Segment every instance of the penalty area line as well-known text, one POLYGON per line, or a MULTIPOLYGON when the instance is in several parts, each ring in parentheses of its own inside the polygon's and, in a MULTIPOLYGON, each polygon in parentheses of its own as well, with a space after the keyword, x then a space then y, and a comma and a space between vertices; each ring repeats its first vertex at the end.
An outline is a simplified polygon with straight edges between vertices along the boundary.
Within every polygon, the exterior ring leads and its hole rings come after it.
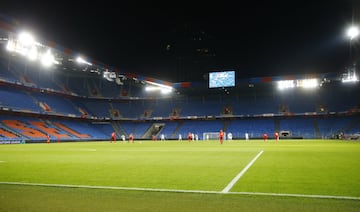
POLYGON ((230 190, 235 184, 246 172, 254 163, 261 155, 264 151, 262 149, 246 166, 240 173, 236 176, 235 177, 221 192, 222 193, 228 193, 230 190))
POLYGON ((319 195, 303 194, 294 194, 274 193, 252 192, 227 192, 225 193, 217 191, 192 190, 185 190, 169 189, 147 188, 120 187, 110 186, 100 186, 78 185, 56 184, 33 183, 17 182, 0 182, 0 185, 4 185, 37 186, 49 187, 66 188, 73 188, 96 189, 120 190, 129 191, 138 191, 161 192, 183 193, 204 194, 210 194, 233 195, 243 195, 266 196, 288 197, 301 198, 325 199, 353 200, 360 201, 360 197, 344 196, 319 195))

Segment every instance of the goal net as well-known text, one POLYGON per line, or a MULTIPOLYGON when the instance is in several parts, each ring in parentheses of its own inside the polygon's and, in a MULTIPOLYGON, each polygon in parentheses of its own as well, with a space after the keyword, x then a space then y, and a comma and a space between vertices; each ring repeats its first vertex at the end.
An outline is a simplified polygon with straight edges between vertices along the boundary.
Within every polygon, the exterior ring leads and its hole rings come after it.
MULTIPOLYGON (((203 135, 203 140, 218 140, 219 138, 219 132, 204 132, 203 135)), ((226 135, 225 131, 224 134, 225 135, 226 135)), ((226 139, 225 137, 224 135, 224 139, 226 139)))

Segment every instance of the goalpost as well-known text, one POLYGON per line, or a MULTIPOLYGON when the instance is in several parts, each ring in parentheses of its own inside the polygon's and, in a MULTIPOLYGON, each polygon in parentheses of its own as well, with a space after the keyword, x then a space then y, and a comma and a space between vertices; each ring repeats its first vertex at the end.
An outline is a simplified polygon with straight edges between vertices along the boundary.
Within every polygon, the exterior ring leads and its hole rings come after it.
MULTIPOLYGON (((219 138, 219 132, 204 132, 203 135, 203 140, 218 140, 219 138)), ((226 136, 224 136, 225 141, 226 140, 226 136)), ((224 132, 224 135, 226 135, 226 132, 224 132)))

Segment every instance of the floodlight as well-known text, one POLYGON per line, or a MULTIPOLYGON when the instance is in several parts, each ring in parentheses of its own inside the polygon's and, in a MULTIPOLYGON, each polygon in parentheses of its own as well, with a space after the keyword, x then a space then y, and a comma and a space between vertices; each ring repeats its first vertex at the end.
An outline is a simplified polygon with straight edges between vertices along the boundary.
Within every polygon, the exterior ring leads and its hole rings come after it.
POLYGON ((12 40, 8 40, 8 42, 6 46, 6 49, 11 52, 14 51, 15 51, 16 46, 14 41, 12 40))
POLYGON ((294 80, 280 80, 282 81, 278 81, 278 89, 282 90, 286 89, 293 88, 295 87, 294 80))
POLYGON ((34 45, 28 53, 28 55, 27 55, 30 60, 36 60, 38 56, 38 52, 36 47, 34 45))
POLYGON ((167 88, 158 86, 150 85, 149 85, 145 87, 145 90, 146 92, 159 91, 163 94, 167 94, 172 92, 172 87, 168 86, 167 88))
POLYGON ((148 92, 158 90, 161 88, 154 86, 146 86, 145 88, 146 89, 144 90, 148 92))
POLYGON ((23 32, 19 34, 18 39, 21 44, 27 46, 29 46, 35 43, 34 37, 29 33, 25 32, 23 32))
POLYGON ((52 65, 54 60, 54 57, 51 52, 49 48, 49 50, 47 52, 42 55, 41 61, 42 65, 45 65, 43 66, 48 67, 52 65))
POLYGON ((359 28, 356 26, 352 26, 348 29, 347 34, 347 35, 350 39, 351 40, 355 38, 359 35, 359 28))
POLYGON ((170 86, 169 86, 157 83, 149 81, 145 81, 146 83, 156 86, 166 89, 170 90, 174 89, 170 86))
POLYGON ((85 60, 81 57, 77 57, 76 60, 78 63, 82 64, 86 64, 91 66, 93 64, 85 60))
POLYGON ((341 81, 344 83, 351 83, 358 82, 359 80, 355 72, 354 70, 354 72, 350 73, 352 72, 346 73, 344 74, 341 81))
POLYGON ((307 88, 315 88, 319 86, 319 83, 317 79, 305 79, 301 81, 300 86, 300 87, 307 88))
POLYGON ((162 94, 168 94, 172 92, 172 89, 166 89, 162 88, 161 91, 162 94))

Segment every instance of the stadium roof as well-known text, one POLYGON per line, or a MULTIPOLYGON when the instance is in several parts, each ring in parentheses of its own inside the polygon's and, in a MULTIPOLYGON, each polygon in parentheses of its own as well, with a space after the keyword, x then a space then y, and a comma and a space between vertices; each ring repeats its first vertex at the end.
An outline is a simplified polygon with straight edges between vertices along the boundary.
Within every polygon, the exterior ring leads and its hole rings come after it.
POLYGON ((300 1, 298 2, 274 2, 262 4, 258 2, 239 7, 226 2, 213 4, 207 2, 207 8, 203 5, 188 5, 168 6, 152 4, 132 5, 125 2, 120 8, 102 8, 97 4, 89 3, 80 9, 66 5, 25 5, 17 6, 13 3, 3 4, 2 9, 6 19, 16 25, 33 29, 36 33, 54 41, 48 42, 49 45, 69 55, 83 54, 94 64, 102 68, 116 70, 122 73, 132 73, 132 75, 157 80, 175 82, 186 82, 181 85, 189 85, 189 82, 205 82, 208 71, 231 69, 236 70, 238 78, 249 78, 261 81, 282 75, 304 75, 316 73, 340 72, 348 63, 348 43, 343 34, 344 29, 351 21, 356 2, 348 1, 300 1))

